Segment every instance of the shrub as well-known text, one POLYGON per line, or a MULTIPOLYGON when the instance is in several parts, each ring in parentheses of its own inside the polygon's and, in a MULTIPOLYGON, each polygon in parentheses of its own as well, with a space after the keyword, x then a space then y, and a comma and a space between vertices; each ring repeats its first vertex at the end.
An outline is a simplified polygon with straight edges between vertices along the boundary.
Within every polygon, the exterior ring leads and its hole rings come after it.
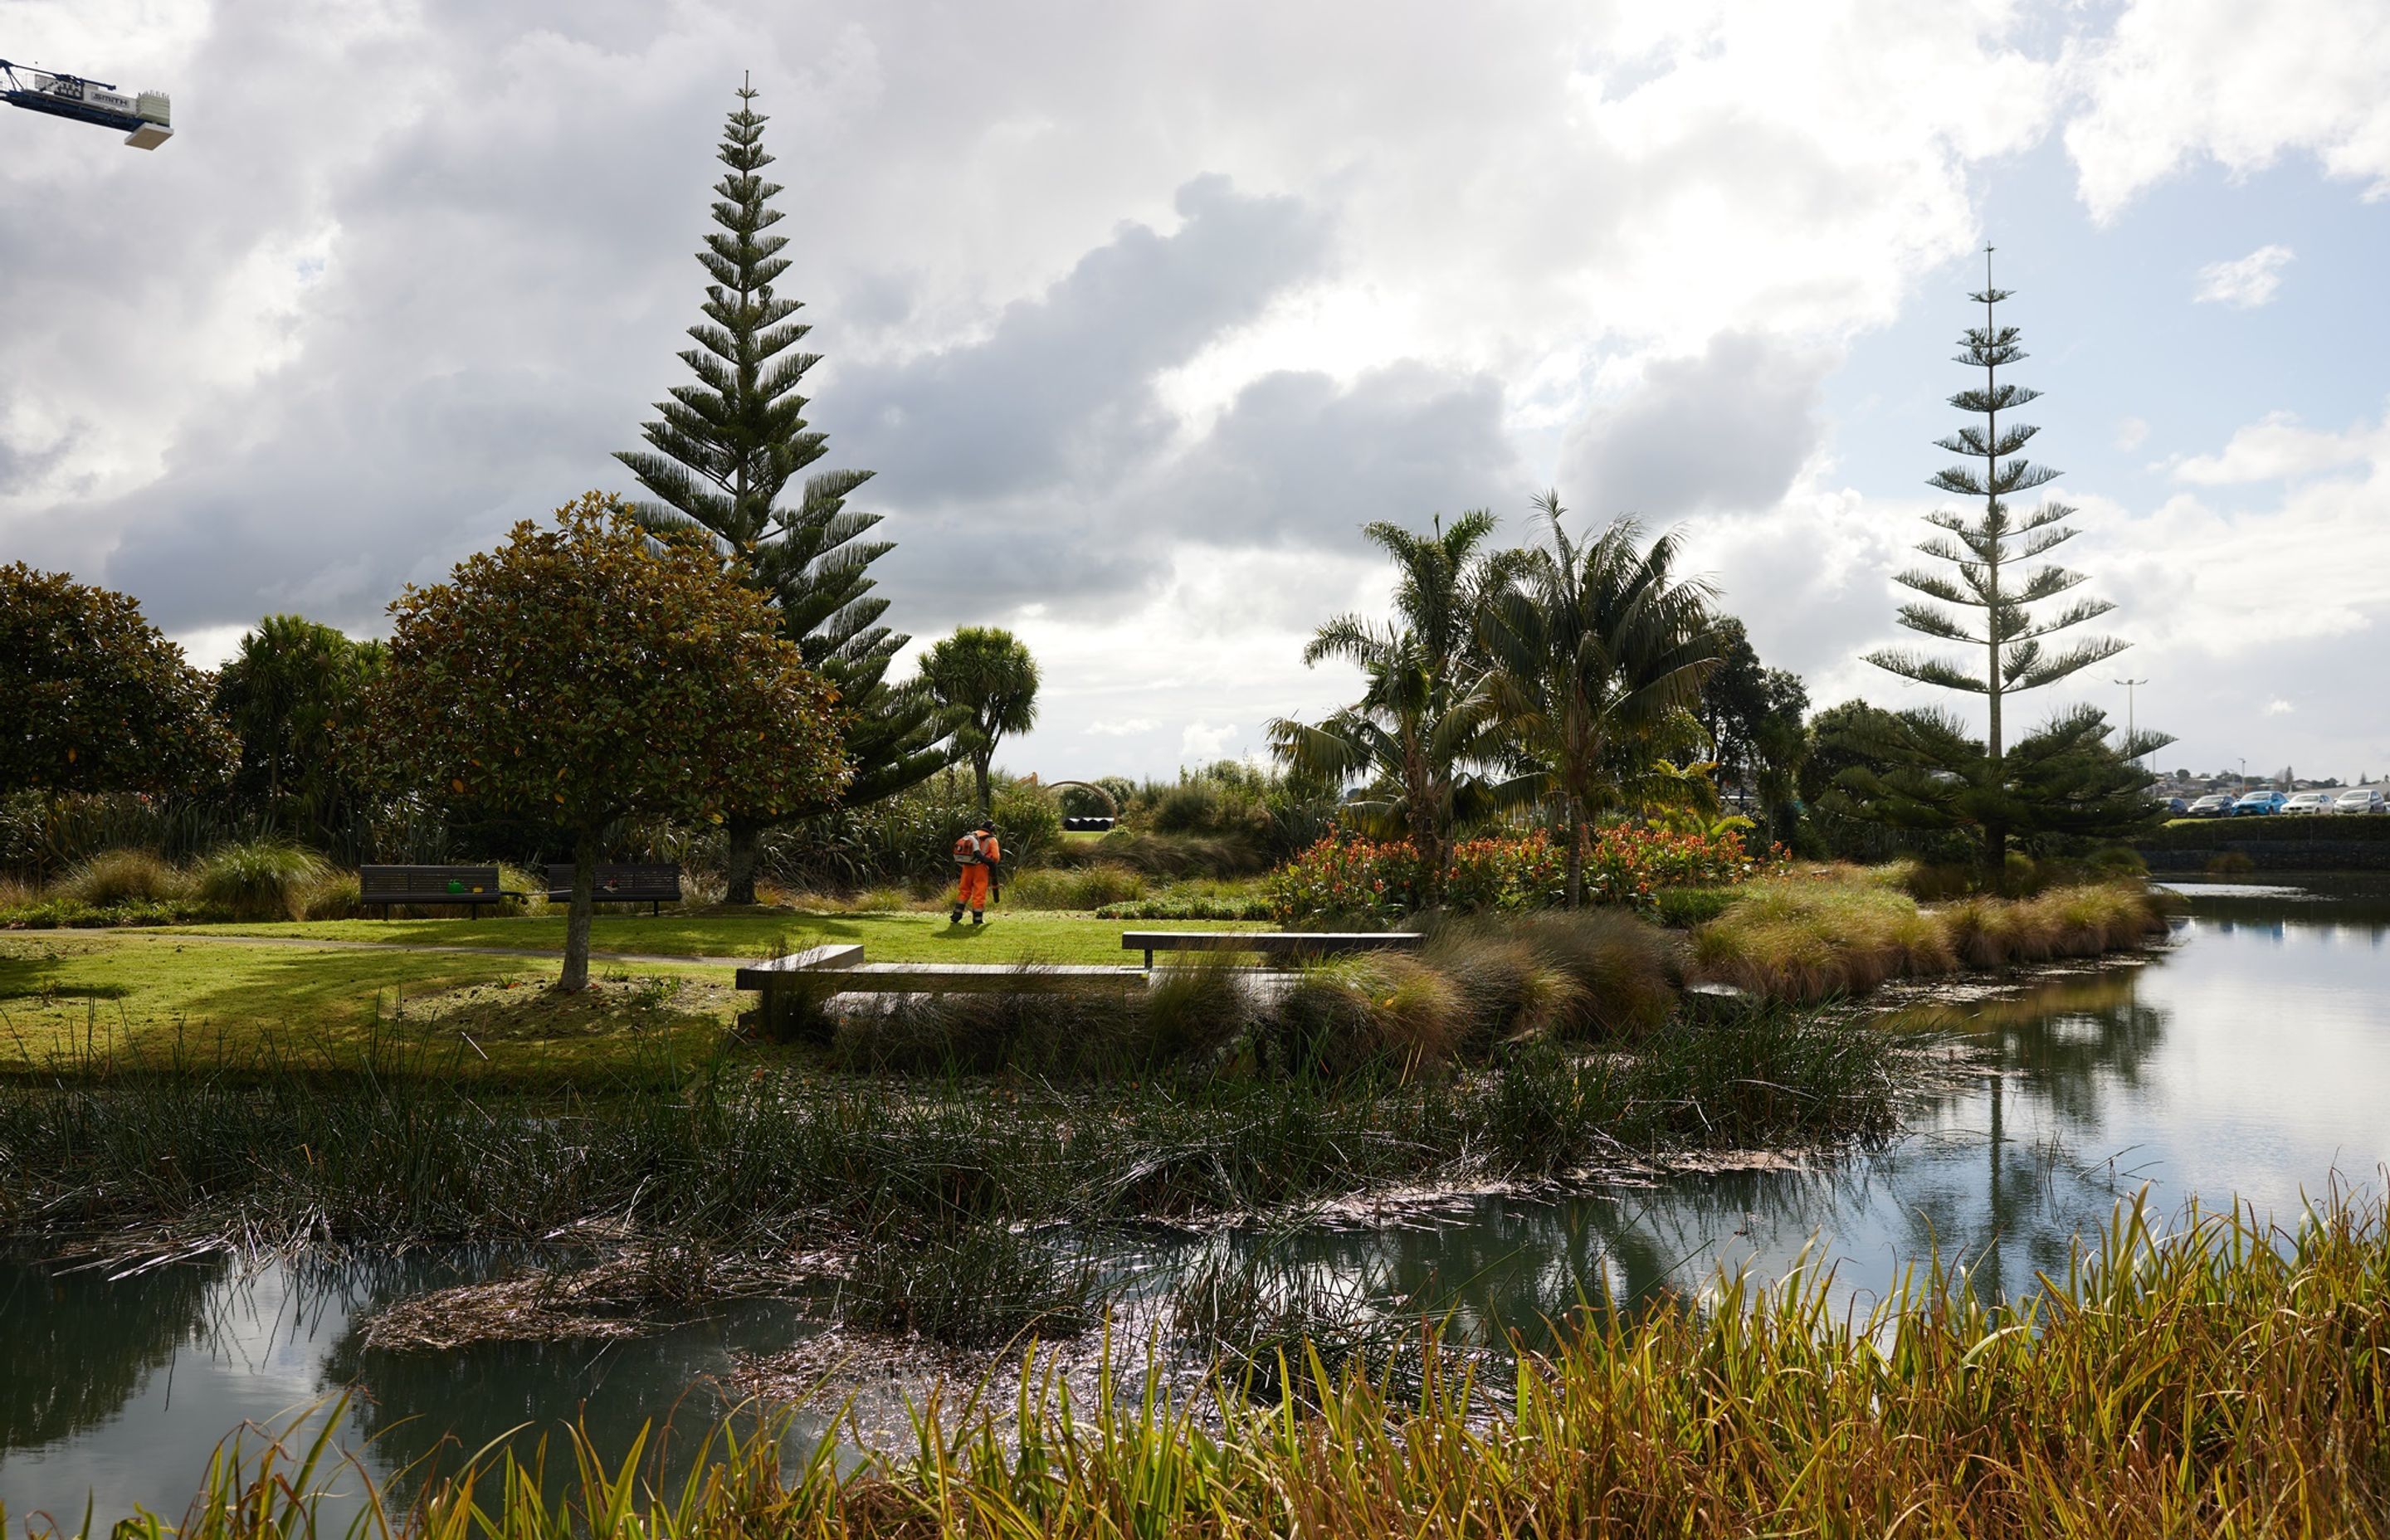
POLYGON ((325 920, 361 918, 366 912, 361 903, 360 879, 355 871, 331 870, 309 887, 301 898, 299 918, 307 920, 325 920))
POLYGON ((107 908, 131 904, 169 903, 188 893, 191 885, 186 875, 161 856, 146 849, 124 848, 102 852, 86 860, 53 887, 53 895, 95 908, 107 908))
POLYGON ((1585 1008, 1585 987, 1569 973, 1553 965, 1530 939, 1490 927, 1454 924, 1440 928, 1422 951, 1422 960, 1449 979, 1465 1020, 1464 1045, 1480 1054, 1499 1039, 1546 1036, 1578 1018, 1585 1008))
POLYGON ((195 886, 199 899, 239 919, 297 919, 304 917, 308 897, 328 873, 328 864, 315 853, 281 841, 255 841, 222 846, 201 861, 195 886))
POLYGON ((1573 998, 1558 1014, 1555 1025, 1564 1035, 1596 1040, 1638 1035, 1664 1022, 1675 1007, 1679 969, 1676 943, 1666 933, 1631 915, 1614 911, 1548 912, 1509 921, 1509 928, 1533 946, 1543 962, 1574 985, 1573 998))

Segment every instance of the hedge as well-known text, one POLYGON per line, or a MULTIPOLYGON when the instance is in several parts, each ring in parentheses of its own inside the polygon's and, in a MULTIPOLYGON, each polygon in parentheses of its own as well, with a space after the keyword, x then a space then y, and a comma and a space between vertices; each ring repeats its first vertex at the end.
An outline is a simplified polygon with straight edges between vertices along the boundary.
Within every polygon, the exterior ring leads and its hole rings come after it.
POLYGON ((2174 819, 2150 835, 2132 841, 2137 848, 2168 850, 2206 849, 2260 841, 2298 841, 2340 842, 2390 842, 2390 815, 2278 815, 2174 819))

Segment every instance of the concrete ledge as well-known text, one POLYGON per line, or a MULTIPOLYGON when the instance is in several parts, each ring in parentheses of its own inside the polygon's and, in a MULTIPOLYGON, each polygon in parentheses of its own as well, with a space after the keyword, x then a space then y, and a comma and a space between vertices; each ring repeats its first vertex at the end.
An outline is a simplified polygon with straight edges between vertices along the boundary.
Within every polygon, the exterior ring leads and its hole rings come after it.
POLYGON ((736 969, 735 987, 743 990, 764 990, 784 982, 793 974, 851 969, 862 965, 864 948, 858 943, 819 945, 783 956, 742 965, 736 969))

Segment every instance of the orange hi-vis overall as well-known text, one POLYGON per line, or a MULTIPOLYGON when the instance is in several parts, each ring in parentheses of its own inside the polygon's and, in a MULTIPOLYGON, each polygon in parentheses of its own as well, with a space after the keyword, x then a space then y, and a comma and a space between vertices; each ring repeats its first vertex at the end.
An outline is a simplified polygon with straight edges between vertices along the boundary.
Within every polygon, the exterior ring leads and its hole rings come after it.
POLYGON ((961 866, 957 907, 968 906, 975 912, 983 912, 991 887, 991 866, 1001 859, 1000 845, 995 834, 973 831, 963 836, 954 843, 954 855, 961 866))

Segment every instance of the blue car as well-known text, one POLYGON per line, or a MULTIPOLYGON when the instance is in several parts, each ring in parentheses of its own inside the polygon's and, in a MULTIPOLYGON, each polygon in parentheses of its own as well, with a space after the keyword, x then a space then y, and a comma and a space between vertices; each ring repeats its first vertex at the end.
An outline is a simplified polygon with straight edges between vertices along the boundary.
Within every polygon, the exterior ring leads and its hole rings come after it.
POLYGON ((2288 799, 2285 793, 2273 790, 2260 790, 2245 793, 2232 804, 2231 816, 2279 814, 2288 799))

